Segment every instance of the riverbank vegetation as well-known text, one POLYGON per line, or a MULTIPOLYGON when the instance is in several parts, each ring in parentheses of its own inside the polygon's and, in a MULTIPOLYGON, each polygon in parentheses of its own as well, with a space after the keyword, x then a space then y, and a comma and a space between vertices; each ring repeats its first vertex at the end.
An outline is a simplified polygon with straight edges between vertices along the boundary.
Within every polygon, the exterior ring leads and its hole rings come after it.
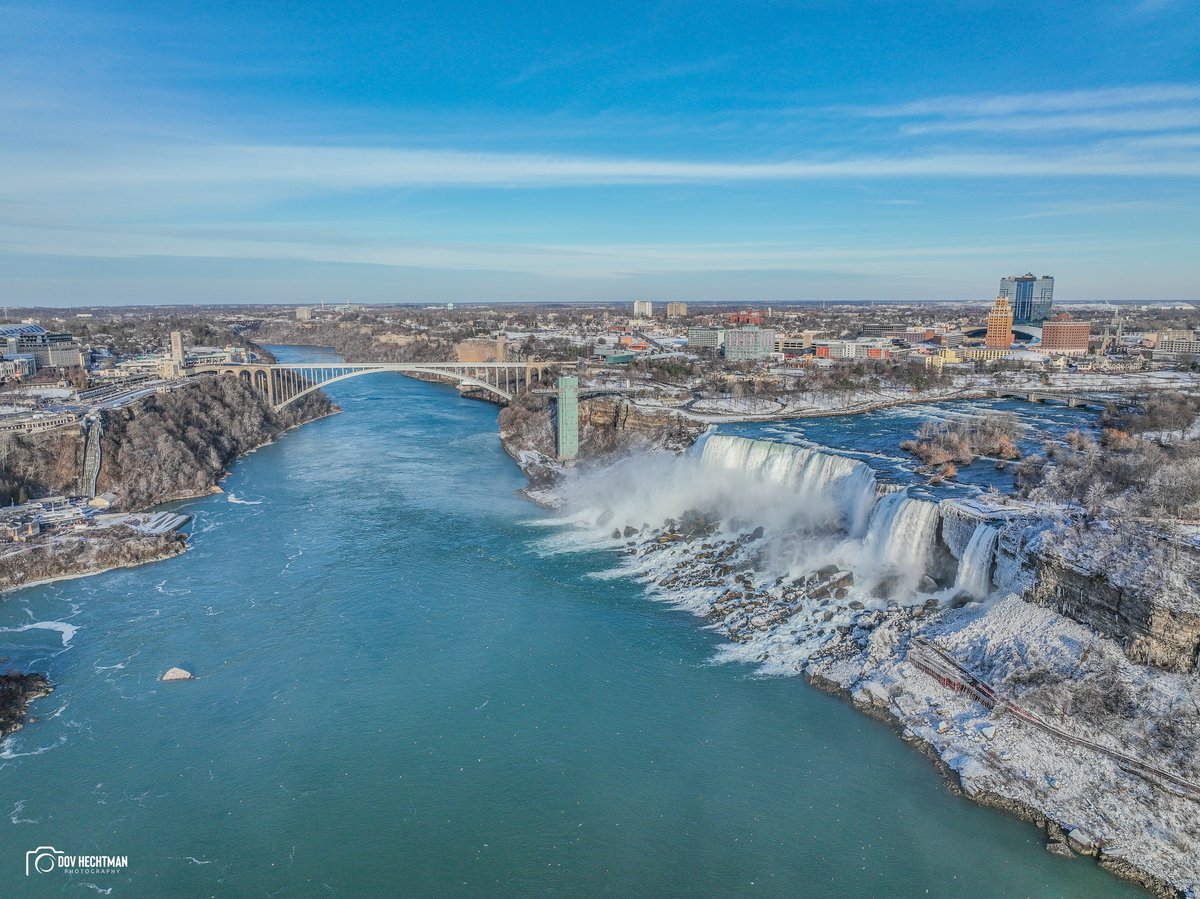
POLYGON ((1158 524, 1169 524, 1172 520, 1194 521, 1200 518, 1200 440, 1185 440, 1168 444, 1129 436, 1123 432, 1106 432, 1100 440, 1088 434, 1073 432, 1060 444, 1048 444, 1044 455, 1030 456, 1017 469, 1017 486, 1026 497, 1077 506, 1090 516, 1122 522, 1150 520, 1158 524))

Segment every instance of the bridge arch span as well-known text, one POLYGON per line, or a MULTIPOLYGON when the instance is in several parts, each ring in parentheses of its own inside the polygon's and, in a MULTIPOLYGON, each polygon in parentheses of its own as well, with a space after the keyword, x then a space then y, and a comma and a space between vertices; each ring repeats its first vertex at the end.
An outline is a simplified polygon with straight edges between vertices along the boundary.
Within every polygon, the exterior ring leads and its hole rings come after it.
POLYGON ((425 376, 486 391, 504 402, 510 401, 521 388, 544 383, 556 363, 530 360, 513 362, 489 363, 440 362, 426 363, 309 363, 222 365, 198 366, 190 369, 189 374, 214 374, 238 377, 266 396, 276 409, 282 409, 304 396, 327 385, 363 375, 385 372, 425 376))
POLYGON ((276 405, 276 409, 282 409, 304 396, 331 384, 361 376, 386 372, 396 372, 402 374, 427 374, 444 380, 453 381, 460 385, 465 384, 483 389, 507 401, 512 400, 513 394, 505 391, 482 380, 470 376, 458 375, 448 371, 428 370, 417 368, 410 369, 392 368, 369 368, 350 371, 310 385, 276 405))

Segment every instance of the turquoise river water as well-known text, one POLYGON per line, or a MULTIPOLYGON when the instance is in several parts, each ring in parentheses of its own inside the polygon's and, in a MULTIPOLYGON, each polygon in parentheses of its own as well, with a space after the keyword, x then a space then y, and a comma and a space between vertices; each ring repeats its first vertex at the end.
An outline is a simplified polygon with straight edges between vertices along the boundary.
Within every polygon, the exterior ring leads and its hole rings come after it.
POLYGON ((495 406, 459 398, 451 388, 381 374, 338 384, 330 391, 345 412, 294 431, 236 464, 223 494, 183 505, 195 518, 190 552, 157 564, 26 589, 0 599, 0 652, 21 667, 48 672, 59 688, 33 706, 38 720, 0 746, 0 896, 514 896, 1129 896, 1142 894, 1085 862, 1052 858, 1035 828, 950 794, 932 764, 886 727, 797 679, 763 679, 744 667, 712 663, 718 639, 695 618, 652 602, 629 579, 592 577, 614 566, 606 552, 547 555, 545 514, 514 495, 524 480, 498 444, 495 406), (127 855, 128 869, 110 874, 25 873, 26 852, 48 846, 70 854, 127 855), (193 682, 162 684, 157 678, 174 664, 196 672, 193 682))

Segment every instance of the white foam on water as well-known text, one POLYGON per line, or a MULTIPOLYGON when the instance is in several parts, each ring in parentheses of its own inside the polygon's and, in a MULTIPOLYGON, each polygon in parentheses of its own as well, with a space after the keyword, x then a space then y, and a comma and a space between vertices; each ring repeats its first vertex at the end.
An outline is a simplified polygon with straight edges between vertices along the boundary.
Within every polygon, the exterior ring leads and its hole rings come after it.
POLYGON ((10 822, 15 825, 24 824, 36 824, 41 823, 36 819, 22 818, 18 817, 27 805, 27 800, 17 800, 14 806, 13 810, 10 814, 10 822))
POLYGON ((7 739, 0 743, 0 760, 11 760, 23 757, 40 755, 54 749, 68 741, 66 733, 60 733, 58 740, 54 743, 26 752, 16 751, 22 744, 23 731, 10 735, 7 739))
POLYGON ((253 506, 260 505, 265 501, 263 499, 253 500, 242 499, 234 493, 231 492, 225 495, 228 503, 253 506))
POLYGON ((34 630, 48 630, 60 632, 63 647, 69 647, 71 641, 77 632, 79 628, 66 622, 56 621, 40 621, 17 627, 6 627, 0 628, 0 632, 8 632, 13 633, 34 630))

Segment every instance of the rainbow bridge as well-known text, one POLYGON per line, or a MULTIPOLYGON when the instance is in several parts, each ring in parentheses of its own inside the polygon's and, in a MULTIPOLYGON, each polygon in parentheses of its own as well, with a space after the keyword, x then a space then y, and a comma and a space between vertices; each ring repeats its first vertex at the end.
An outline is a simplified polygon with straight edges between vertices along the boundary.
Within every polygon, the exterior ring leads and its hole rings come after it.
POLYGON ((227 364, 194 366, 186 370, 189 375, 213 374, 240 378, 249 383, 268 399, 276 409, 281 409, 310 393, 330 384, 356 377, 382 372, 395 372, 406 375, 452 382, 461 388, 475 388, 491 394, 504 403, 510 401, 517 392, 524 388, 552 384, 553 363, 533 361, 516 362, 484 362, 336 363, 227 364))

